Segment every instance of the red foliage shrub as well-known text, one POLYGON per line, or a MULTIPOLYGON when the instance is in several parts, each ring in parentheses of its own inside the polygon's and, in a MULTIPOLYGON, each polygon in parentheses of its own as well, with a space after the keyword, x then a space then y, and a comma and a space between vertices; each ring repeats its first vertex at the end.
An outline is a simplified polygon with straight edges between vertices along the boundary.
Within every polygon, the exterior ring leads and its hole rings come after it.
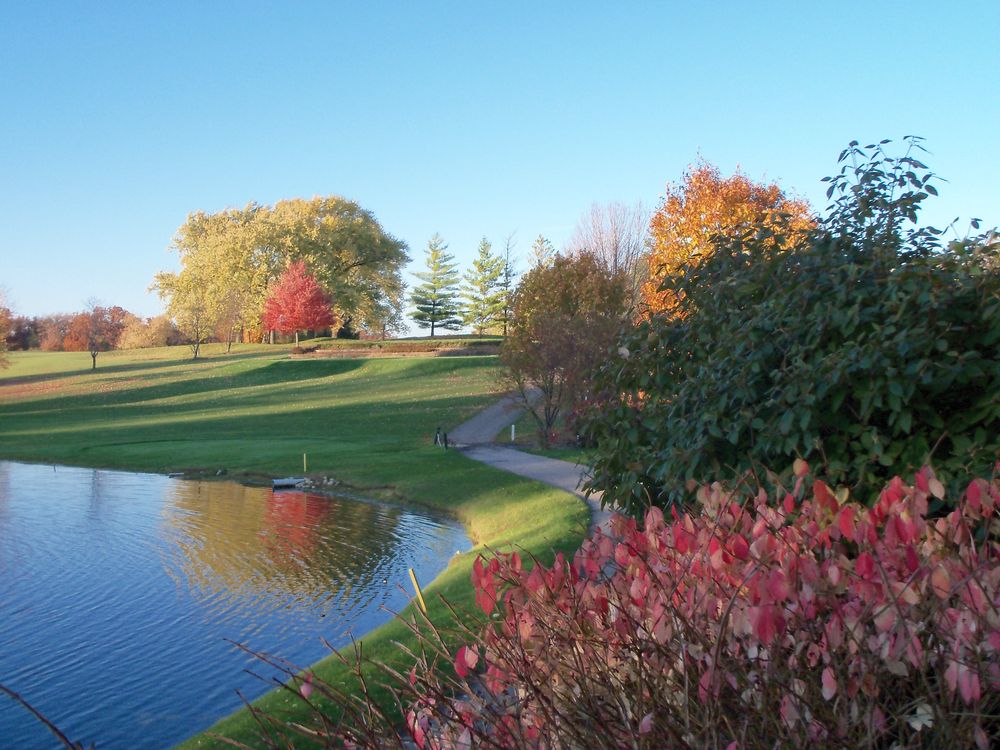
MULTIPOLYGON (((793 489, 728 491, 717 484, 699 490, 699 511, 667 518, 653 507, 640 528, 634 520, 616 516, 611 535, 596 531, 569 562, 560 555, 551 567, 525 565, 516 553, 476 561, 473 576, 477 604, 487 616, 481 632, 456 649, 440 639, 424 639, 414 671, 397 687, 401 705, 409 705, 404 733, 420 748, 578 748, 971 747, 988 748, 1000 735, 1000 547, 997 541, 1000 481, 973 480, 948 516, 928 517, 928 501, 945 493, 929 467, 918 473, 912 486, 893 478, 870 508, 807 478, 808 467, 799 460, 793 489), (448 658, 450 669, 442 670, 438 658, 448 658)), ((399 747, 398 727, 382 714, 354 707, 351 719, 326 736, 333 746, 399 747)))
POLYGON ((500 620, 486 628, 481 642, 460 653, 455 666, 480 664, 486 691, 463 712, 441 712, 437 702, 417 702, 410 727, 434 726, 442 747, 479 732, 505 747, 564 747, 582 742, 617 747, 767 747, 815 743, 840 746, 989 745, 988 735, 997 734, 1000 703, 1000 557, 995 532, 1000 485, 979 480, 970 483, 956 510, 944 518, 928 519, 928 499, 945 493, 929 468, 919 472, 912 487, 894 478, 871 509, 843 501, 820 480, 806 494, 804 462, 794 489, 771 500, 763 490, 752 498, 714 486, 701 488, 701 513, 664 518, 659 508, 648 511, 643 528, 620 516, 614 522, 615 539, 599 532, 586 541, 571 564, 559 558, 551 568, 524 568, 516 555, 500 556, 478 567, 473 580, 483 610, 490 614, 502 588, 500 620))

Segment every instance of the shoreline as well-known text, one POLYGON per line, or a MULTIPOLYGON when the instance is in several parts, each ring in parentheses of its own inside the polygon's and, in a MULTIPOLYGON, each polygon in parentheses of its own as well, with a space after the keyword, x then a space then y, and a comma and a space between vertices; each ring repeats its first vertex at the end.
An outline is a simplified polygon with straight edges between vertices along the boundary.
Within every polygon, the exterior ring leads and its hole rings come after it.
MULTIPOLYGON (((471 565, 479 554, 515 549, 549 564, 557 551, 571 554, 583 539, 590 519, 587 507, 569 493, 480 464, 456 450, 435 448, 430 439, 436 425, 457 426, 495 401, 495 357, 405 357, 300 361, 273 358, 272 351, 243 346, 194 362, 177 349, 115 353, 114 367, 78 371, 78 355, 36 353, 10 374, 43 384, 58 381, 58 388, 14 389, 0 404, 0 454, 14 461, 165 474, 177 471, 236 482, 269 481, 272 477, 299 476, 305 451, 314 474, 336 477, 340 488, 359 490, 404 506, 424 508, 456 518, 475 547, 455 557, 433 581, 421 582, 431 618, 444 623, 452 616, 443 598, 465 616, 475 612, 471 565)), ((245 708, 192 735, 180 748, 232 747, 207 736, 213 732, 254 747, 259 731, 245 708)), ((402 652, 395 642, 408 643, 406 630, 395 620, 360 636, 367 657, 401 667, 402 652)), ((319 678, 354 690, 350 674, 329 657, 311 666, 319 678)), ((305 715, 274 690, 255 704, 292 722, 305 715)))

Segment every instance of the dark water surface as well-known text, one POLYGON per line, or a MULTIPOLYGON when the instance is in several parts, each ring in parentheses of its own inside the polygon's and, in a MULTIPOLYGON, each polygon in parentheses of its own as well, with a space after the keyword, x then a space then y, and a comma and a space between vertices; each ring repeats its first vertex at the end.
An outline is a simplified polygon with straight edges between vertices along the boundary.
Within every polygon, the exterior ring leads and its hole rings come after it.
MULTIPOLYGON (((407 603, 408 567, 413 567, 422 583, 432 580, 456 551, 471 547, 459 524, 394 506, 297 492, 277 492, 225 482, 189 482, 156 475, 0 462, 0 683, 20 693, 74 739, 99 748, 168 748, 241 706, 236 689, 253 699, 268 689, 243 669, 267 670, 226 638, 305 666, 327 653, 320 638, 342 646, 347 630, 359 635, 391 618, 381 607, 399 610, 407 603)), ((54 748, 54 738, 15 702, 0 694, 0 749, 54 748)))

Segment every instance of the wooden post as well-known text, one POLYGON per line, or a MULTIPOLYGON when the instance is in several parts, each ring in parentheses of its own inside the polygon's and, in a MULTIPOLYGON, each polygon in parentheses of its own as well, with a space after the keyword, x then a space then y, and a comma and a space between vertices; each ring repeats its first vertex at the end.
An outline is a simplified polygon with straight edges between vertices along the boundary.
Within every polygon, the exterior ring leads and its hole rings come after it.
POLYGON ((423 612, 426 614, 427 610, 426 606, 418 581, 412 568, 409 568, 409 574, 414 587, 419 604, 423 612))

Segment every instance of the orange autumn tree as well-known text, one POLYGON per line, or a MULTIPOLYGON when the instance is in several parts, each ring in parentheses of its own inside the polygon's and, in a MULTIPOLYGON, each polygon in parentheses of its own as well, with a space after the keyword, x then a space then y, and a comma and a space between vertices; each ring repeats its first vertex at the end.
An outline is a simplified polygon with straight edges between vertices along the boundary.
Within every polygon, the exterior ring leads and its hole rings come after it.
POLYGON ((782 223, 788 222, 771 240, 777 245, 779 236, 792 243, 816 224, 809 206, 805 201, 789 198, 775 182, 768 185, 755 183, 739 171, 729 177, 723 177, 718 167, 703 161, 688 169, 679 183, 669 183, 663 201, 650 220, 649 278, 642 288, 643 303, 649 313, 670 312, 676 304, 667 291, 661 290, 663 280, 679 271, 684 265, 713 252, 715 237, 732 236, 750 229, 777 230, 782 223))

